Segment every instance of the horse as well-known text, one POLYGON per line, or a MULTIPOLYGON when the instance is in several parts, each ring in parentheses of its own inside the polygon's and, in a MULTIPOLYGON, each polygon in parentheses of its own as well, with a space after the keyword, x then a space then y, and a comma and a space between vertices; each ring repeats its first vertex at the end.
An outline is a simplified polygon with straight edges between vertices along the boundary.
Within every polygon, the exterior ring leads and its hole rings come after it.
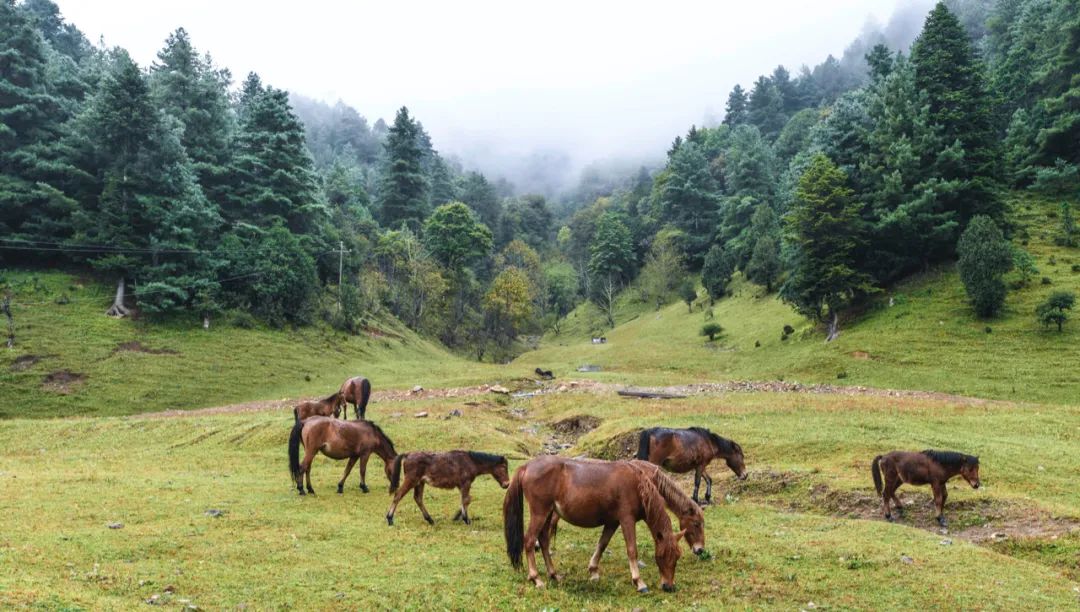
POLYGON ((468 512, 471 497, 469 491, 474 479, 483 474, 490 474, 504 490, 509 486, 508 462, 504 456, 472 451, 455 450, 441 453, 425 452, 411 452, 398 455, 394 460, 390 482, 390 493, 396 493, 386 515, 387 524, 392 526, 397 505, 410 489, 414 489, 414 499, 428 524, 435 523, 423 504, 423 491, 426 484, 445 489, 459 488, 462 503, 453 520, 461 519, 466 525, 471 523, 468 512), (403 483, 401 479, 403 470, 405 475, 403 483))
POLYGON ((347 419, 347 411, 348 403, 351 402, 354 407, 354 414, 361 420, 365 419, 366 408, 371 395, 371 384, 367 378, 360 376, 347 379, 342 385, 339 391, 341 398, 341 403, 345 410, 345 415, 347 419))
POLYGON ((644 519, 655 542, 655 557, 664 591, 673 592, 676 564, 682 553, 678 543, 686 534, 686 530, 674 533, 665 506, 665 499, 654 483, 654 477, 669 481, 662 485, 670 490, 678 488, 667 477, 636 462, 623 461, 573 460, 555 456, 543 456, 530 461, 516 470, 505 496, 503 510, 505 541, 510 564, 520 569, 523 550, 528 562, 528 579, 538 588, 543 587, 536 565, 533 543, 538 541, 550 580, 559 581, 550 551, 553 517, 557 515, 571 524, 583 527, 603 527, 603 531, 589 565, 590 579, 599 580, 599 560, 616 529, 621 528, 626 544, 632 581, 639 592, 649 592, 646 583, 641 579, 637 560, 636 523, 644 519), (524 502, 527 497, 530 511, 530 522, 527 532, 524 527, 524 502))
POLYGON ((884 515, 887 520, 893 521, 889 502, 895 502, 898 512, 903 513, 903 506, 895 492, 901 484, 905 483, 918 486, 929 484, 932 489, 937 515, 937 521, 943 528, 947 525, 942 511, 947 497, 946 482, 958 474, 964 478, 974 490, 980 488, 979 467, 979 457, 951 451, 925 450, 921 452, 895 451, 877 456, 872 460, 871 471, 876 491, 882 498, 884 515))
POLYGON ((336 418, 340 417, 341 396, 341 392, 336 392, 320 400, 303 401, 294 407, 294 417, 296 421, 302 421, 313 416, 332 416, 336 418))
POLYGON ((706 470, 711 461, 718 457, 723 458, 727 465, 740 480, 745 480, 747 476, 742 448, 738 443, 715 434, 704 428, 693 427, 686 429, 651 428, 641 432, 636 458, 659 465, 672 472, 678 473, 695 472, 692 500, 700 504, 698 494, 702 476, 706 481, 705 503, 711 502, 713 481, 706 470))
POLYGON ((344 474, 338 484, 337 491, 341 495, 346 480, 355 463, 359 460, 361 477, 360 488, 363 493, 369 492, 366 482, 366 468, 369 457, 373 452, 382 459, 388 481, 391 476, 391 466, 397 454, 391 440, 375 423, 368 421, 346 421, 318 416, 296 422, 291 432, 288 444, 289 468, 300 495, 306 494, 301 482, 305 474, 307 492, 313 494, 310 476, 312 462, 318 451, 335 460, 349 459, 344 474), (299 457, 299 446, 301 441, 306 451, 302 462, 299 457))

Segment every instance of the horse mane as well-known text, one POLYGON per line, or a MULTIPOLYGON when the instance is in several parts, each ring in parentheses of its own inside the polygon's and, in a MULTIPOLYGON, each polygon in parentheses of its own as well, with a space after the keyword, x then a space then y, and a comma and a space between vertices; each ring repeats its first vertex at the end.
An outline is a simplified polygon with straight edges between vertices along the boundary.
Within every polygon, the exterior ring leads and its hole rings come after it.
POLYGON ((503 463, 507 463, 507 459, 503 456, 494 454, 476 451, 467 451, 468 456, 475 462, 481 465, 492 467, 503 463))
POLYGON ((720 453, 727 455, 734 453, 739 447, 734 441, 718 435, 705 428, 699 427, 690 427, 689 430, 709 439, 716 446, 720 453))
POLYGON ((978 466, 979 462, 978 457, 954 451, 942 451, 929 449, 922 451, 922 454, 928 457, 944 467, 955 468, 959 468, 967 465, 978 466))
POLYGON ((670 519, 665 508, 663 498, 657 488, 641 469, 635 469, 638 479, 638 493, 645 512, 645 519, 651 530, 657 531, 665 535, 670 535, 672 531, 670 519), (666 526, 666 530, 662 527, 666 526))
POLYGON ((337 391, 326 397, 326 398, 322 399, 320 403, 325 403, 336 398, 340 395, 340 391, 337 391))
POLYGON ((659 493, 663 498, 667 504, 677 515, 682 516, 695 513, 700 513, 700 508, 690 497, 686 495, 672 479, 657 468, 655 471, 655 485, 659 493))
POLYGON ((381 438, 386 444, 389 448, 391 455, 397 455, 394 445, 392 441, 383 431, 380 427, 373 422, 369 421, 365 422, 372 427, 377 436, 381 438))

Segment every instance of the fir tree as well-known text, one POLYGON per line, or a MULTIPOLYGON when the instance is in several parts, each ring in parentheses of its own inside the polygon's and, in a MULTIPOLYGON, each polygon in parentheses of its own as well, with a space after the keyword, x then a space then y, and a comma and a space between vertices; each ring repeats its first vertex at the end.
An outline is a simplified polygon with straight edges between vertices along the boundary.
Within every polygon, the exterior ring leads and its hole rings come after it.
POLYGON ((737 83, 730 93, 725 106, 725 116, 723 120, 723 124, 731 126, 735 126, 747 122, 748 118, 748 97, 746 91, 737 83))
POLYGON ((695 143, 683 143, 671 158, 668 168, 670 174, 661 193, 661 208, 664 219, 672 223, 686 234, 686 253, 692 266, 698 266, 715 231, 717 210, 717 187, 709 171, 708 161, 695 143))
POLYGON ((397 228, 404 224, 414 230, 418 230, 427 214, 428 206, 429 184, 423 168, 424 152, 420 146, 420 127, 410 118, 407 107, 402 107, 398 112, 384 144, 386 160, 379 186, 377 207, 380 222, 384 227, 397 228))

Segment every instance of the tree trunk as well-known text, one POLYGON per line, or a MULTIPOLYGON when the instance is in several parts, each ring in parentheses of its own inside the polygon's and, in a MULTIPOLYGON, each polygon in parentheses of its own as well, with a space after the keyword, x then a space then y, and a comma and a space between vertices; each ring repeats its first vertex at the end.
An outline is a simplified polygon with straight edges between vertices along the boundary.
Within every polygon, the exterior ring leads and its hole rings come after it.
POLYGON ((203 328, 205 329, 209 329, 210 327, 210 316, 206 313, 203 318, 203 328))
POLYGON ((826 342, 830 342, 837 338, 840 333, 838 317, 837 313, 834 310, 830 309, 830 320, 827 333, 826 342))
POLYGON ((124 277, 120 277, 117 288, 113 304, 111 306, 106 312, 107 316, 119 317, 123 317, 130 314, 130 310, 124 305, 126 284, 124 277))

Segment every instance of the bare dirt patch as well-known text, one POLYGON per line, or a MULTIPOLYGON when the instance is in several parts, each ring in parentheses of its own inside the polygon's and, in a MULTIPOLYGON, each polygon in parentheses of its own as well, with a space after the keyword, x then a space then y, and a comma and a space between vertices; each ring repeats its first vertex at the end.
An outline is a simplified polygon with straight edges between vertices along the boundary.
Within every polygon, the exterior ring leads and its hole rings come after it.
POLYGON ((598 427, 602 421, 598 418, 588 415, 579 415, 563 419, 552 424, 553 433, 543 444, 543 452, 547 454, 557 454, 562 451, 573 447, 582 436, 598 427))
POLYGON ((871 360, 871 356, 868 352, 862 351, 855 351, 851 353, 852 357, 858 360, 871 360))
POLYGON ((591 453, 597 458, 608 460, 632 459, 636 454, 638 442, 640 436, 641 430, 634 430, 618 434, 590 449, 591 453))
POLYGON ((24 371, 30 368, 42 360, 42 356, 30 354, 25 354, 17 357, 10 366, 11 371, 24 371))
POLYGON ((180 353, 174 349, 162 348, 154 348, 148 347, 137 341, 130 341, 121 343, 113 350, 113 354, 120 352, 134 352, 157 355, 175 355, 180 353))
POLYGON ((46 375, 43 380, 42 386, 45 390, 67 395, 80 386, 86 379, 86 375, 72 372, 69 370, 59 370, 46 375))

